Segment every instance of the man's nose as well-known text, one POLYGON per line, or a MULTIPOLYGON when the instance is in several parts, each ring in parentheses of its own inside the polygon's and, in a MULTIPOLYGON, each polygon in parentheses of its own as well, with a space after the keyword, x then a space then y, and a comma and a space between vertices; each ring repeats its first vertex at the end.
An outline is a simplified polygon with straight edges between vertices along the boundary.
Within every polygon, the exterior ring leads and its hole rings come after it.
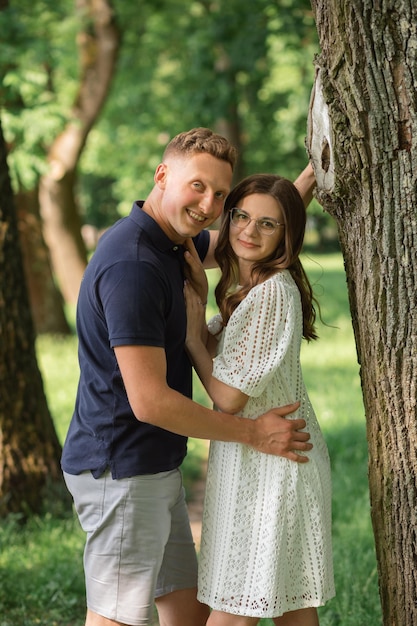
POLYGON ((214 195, 211 191, 206 191, 200 201, 199 205, 201 210, 205 212, 205 213, 209 213, 212 209, 214 204, 214 195))

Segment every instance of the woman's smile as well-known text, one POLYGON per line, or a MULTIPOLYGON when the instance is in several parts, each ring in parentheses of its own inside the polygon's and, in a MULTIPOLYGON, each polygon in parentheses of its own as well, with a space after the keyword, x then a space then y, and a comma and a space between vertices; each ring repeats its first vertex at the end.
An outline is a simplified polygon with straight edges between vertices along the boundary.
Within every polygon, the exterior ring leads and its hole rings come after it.
POLYGON ((237 239, 238 243, 240 243, 243 247, 252 249, 253 248, 258 248, 259 246, 260 245, 254 242, 244 240, 240 238, 237 239))

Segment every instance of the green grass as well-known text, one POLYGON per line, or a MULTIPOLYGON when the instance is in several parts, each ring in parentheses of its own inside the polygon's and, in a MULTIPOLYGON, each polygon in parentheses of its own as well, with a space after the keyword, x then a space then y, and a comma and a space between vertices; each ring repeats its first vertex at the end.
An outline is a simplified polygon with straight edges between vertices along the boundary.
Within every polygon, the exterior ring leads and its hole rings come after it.
MULTIPOLYGON (((302 259, 320 300, 324 320, 328 325, 318 324, 320 340, 303 346, 302 359, 306 384, 329 447, 332 465, 333 487, 333 530, 336 597, 319 610, 321 626, 377 626, 382 623, 377 584, 376 564, 370 518, 367 477, 367 450, 364 415, 356 355, 347 302, 346 285, 340 254, 302 259)), ((14 516, 0 522, 0 626, 83 626, 85 611, 82 557, 84 538, 74 517, 60 519, 48 516, 31 518, 26 526, 14 516)), ((38 356, 49 404, 60 440, 63 441, 72 412, 78 377, 76 338, 40 337, 37 343, 38 356)), ((183 471, 189 486, 198 476, 206 450, 204 442, 190 439, 189 452, 183 471)), ((206 396, 197 382, 195 394, 198 401, 208 403, 206 396)), ((262 620, 263 626, 272 626, 272 620, 262 620)), ((215 272, 211 272, 210 283, 216 282, 215 272)), ((209 313, 216 311, 211 303, 209 313)))

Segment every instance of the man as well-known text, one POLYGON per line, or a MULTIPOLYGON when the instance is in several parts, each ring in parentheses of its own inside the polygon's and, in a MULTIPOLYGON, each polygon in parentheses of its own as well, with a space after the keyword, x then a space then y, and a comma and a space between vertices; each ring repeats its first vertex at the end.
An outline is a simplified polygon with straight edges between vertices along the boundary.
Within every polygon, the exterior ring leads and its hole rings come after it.
MULTIPOLYGON (((209 610, 196 601, 196 559, 181 482, 180 465, 186 453, 187 436, 245 443, 267 453, 278 454, 302 463, 308 458, 297 453, 311 450, 303 420, 283 418, 297 408, 298 403, 271 411, 253 421, 207 409, 191 401, 191 366, 184 349, 186 322, 183 289, 185 276, 199 292, 204 305, 207 293, 199 258, 212 267, 216 235, 203 230, 218 218, 230 188, 236 155, 233 147, 222 137, 202 128, 179 134, 168 145, 154 176, 154 187, 144 202, 134 203, 130 216, 119 221, 103 236, 86 271, 80 291, 77 313, 79 344, 80 378, 75 409, 61 458, 65 478, 87 537, 84 558, 87 595, 86 626, 147 625, 155 598, 161 626, 204 626, 209 610)), ((300 184, 305 197, 310 193, 310 175, 305 175, 300 184)))

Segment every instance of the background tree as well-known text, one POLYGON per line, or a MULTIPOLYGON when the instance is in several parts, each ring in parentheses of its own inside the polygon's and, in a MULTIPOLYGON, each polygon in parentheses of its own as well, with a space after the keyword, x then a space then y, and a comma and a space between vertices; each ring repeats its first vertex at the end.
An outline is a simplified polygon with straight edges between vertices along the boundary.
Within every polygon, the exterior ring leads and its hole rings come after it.
POLYGON ((99 1, 83 0, 98 18, 83 23, 75 9, 74 0, 19 0, 19 11, 11 4, 1 24, 7 44, 0 50, 0 67, 4 67, 5 79, 0 95, 4 108, 4 127, 9 146, 9 161, 15 190, 35 200, 40 179, 42 192, 40 211, 46 219, 44 226, 55 267, 67 241, 70 247, 63 266, 75 283, 74 289, 58 270, 56 275, 66 300, 73 300, 85 261, 85 252, 80 234, 81 224, 92 225, 98 232, 129 211, 133 200, 146 194, 151 186, 153 170, 168 139, 185 128, 201 125, 210 126, 228 135, 240 149, 241 158, 238 176, 259 170, 277 171, 290 177, 296 176, 305 163, 305 119, 313 77, 312 57, 317 45, 317 36, 309 0, 292 1, 257 0, 243 4, 237 0, 219 0, 215 2, 179 0, 144 0, 139 4, 112 0, 121 42, 116 66, 114 24, 108 11, 99 12, 99 1), (90 92, 80 90, 80 67, 74 44, 76 36, 88 53, 81 73, 82 85, 95 78, 90 92), (101 111, 87 137, 85 133, 92 118, 87 123, 84 106, 92 96, 95 100, 96 112, 101 111), (108 37, 113 42, 106 57, 102 44, 108 37), (57 200, 51 221, 51 198, 57 200), (112 89, 108 90, 108 81, 113 70, 112 89), (78 92, 83 94, 81 110, 78 104, 78 92))
POLYGON ((417 4, 404 0, 375 3, 366 0, 312 0, 322 52, 317 59, 317 73, 310 125, 310 150, 315 164, 320 202, 337 220, 346 269, 353 325, 360 368, 369 444, 369 474, 371 503, 384 621, 385 626, 414 626, 417 622, 416 562, 417 558, 417 445, 417 253, 417 63, 416 44, 417 4))
MULTIPOLYGON (((2 31, 6 33, 6 45, 1 56, 1 65, 5 74, 2 103, 6 109, 5 124, 11 150, 12 171, 22 225, 27 216, 30 225, 42 226, 36 230, 45 234, 54 270, 54 275, 67 303, 75 303, 79 285, 87 260, 87 254, 81 234, 81 220, 76 190, 77 165, 89 132, 99 114, 110 87, 119 45, 119 35, 110 3, 105 0, 59 0, 55 2, 42 0, 28 5, 26 14, 10 5, 2 15, 2 31), (79 51, 76 55, 76 41, 79 51)), ((52 326, 46 327, 45 320, 50 322, 50 316, 45 311, 53 285, 39 238, 40 248, 24 245, 31 294, 39 297, 31 299, 37 330, 53 332, 60 329, 52 326)), ((24 243, 35 243, 26 236, 24 243)), ((30 232, 30 228, 23 228, 23 232, 30 232)))
MULTIPOLYGON (((35 353, 34 332, 27 294, 20 249, 16 217, 6 158, 6 150, 2 130, 0 125, 0 516, 13 512, 37 512, 41 509, 46 486, 50 489, 62 485, 62 476, 59 463, 60 447, 48 409, 35 353)), ((62 498, 68 502, 64 491, 62 498)))
MULTIPOLYGON (((2 45, 0 49, 0 73, 2 78, 0 89, 0 102, 9 132, 10 138, 8 149, 17 151, 12 161, 14 171, 15 203, 17 210, 19 231, 21 238, 25 275, 27 281, 34 324, 37 332, 51 332, 68 335, 70 329, 65 316, 62 297, 53 278, 49 252, 43 238, 42 224, 39 212, 38 185, 39 174, 43 163, 43 152, 39 147, 37 138, 47 137, 46 128, 51 122, 51 112, 48 108, 48 99, 40 96, 45 82, 39 79, 41 74, 36 71, 39 47, 46 41, 45 34, 51 31, 51 14, 41 8, 39 15, 36 6, 32 7, 25 13, 22 6, 17 10, 6 1, 0 5, 0 29, 2 33, 2 45), (22 18, 22 10, 24 15, 32 16, 42 30, 38 38, 22 18)), ((42 66, 49 66, 48 62, 44 60, 42 66)))
POLYGON ((45 236, 51 255, 55 273, 66 301, 75 305, 81 280, 87 261, 86 249, 81 234, 81 222, 75 195, 75 185, 78 162, 88 135, 102 107, 108 92, 113 74, 118 52, 119 36, 110 2, 103 0, 77 0, 76 5, 80 15, 81 29, 77 37, 80 54, 80 85, 68 120, 63 131, 54 140, 48 151, 47 160, 49 166, 41 178, 39 198, 45 236))
POLYGON ((17 192, 14 197, 17 215, 18 225, 25 277, 28 288, 29 301, 36 334, 49 333, 64 335, 70 334, 71 330, 65 314, 63 297, 55 281, 51 263, 49 250, 43 236, 43 225, 40 217, 38 187, 34 189, 17 192))

